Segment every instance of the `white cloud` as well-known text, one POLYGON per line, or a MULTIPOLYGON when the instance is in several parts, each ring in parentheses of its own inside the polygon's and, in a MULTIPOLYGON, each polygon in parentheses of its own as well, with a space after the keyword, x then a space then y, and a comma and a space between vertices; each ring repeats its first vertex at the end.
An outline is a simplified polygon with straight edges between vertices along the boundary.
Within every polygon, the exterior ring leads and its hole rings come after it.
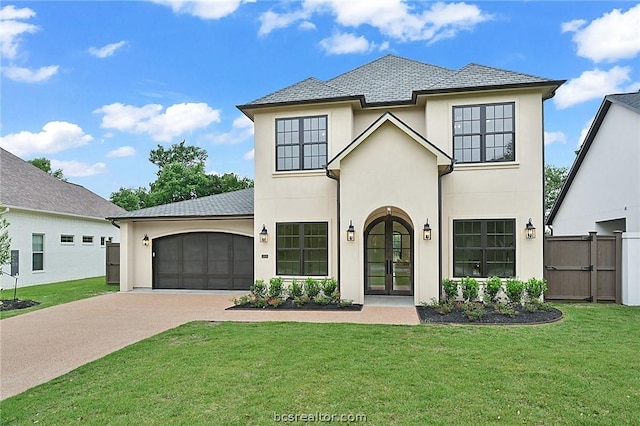
POLYGON ((175 137, 208 127, 212 122, 220 122, 220 111, 212 109, 205 103, 185 103, 175 104, 166 108, 165 113, 161 104, 150 104, 140 107, 118 103, 114 103, 95 110, 94 112, 103 114, 101 127, 107 129, 114 129, 128 133, 147 134, 157 141, 170 141, 175 137))
POLYGON ((199 0, 194 1, 186 0, 151 0, 152 2, 170 7, 174 13, 181 14, 188 14, 206 20, 214 20, 222 18, 231 14, 237 10, 241 3, 250 2, 255 2, 253 1, 229 0, 199 0))
POLYGON ((614 62, 620 59, 627 59, 634 58, 640 51, 640 33, 638 29, 640 25, 640 4, 636 5, 624 13, 619 9, 615 9, 594 20, 585 27, 586 21, 582 20, 575 20, 562 24, 562 32, 573 32, 572 40, 577 44, 577 55, 590 59, 596 63, 601 61, 614 62))
POLYGON ((562 144, 566 143, 566 135, 561 131, 558 131, 554 132, 544 132, 544 143, 545 145, 549 145, 557 142, 558 143, 562 143, 562 144))
POLYGON ((636 82, 624 85, 632 80, 629 75, 631 68, 616 66, 607 71, 597 69, 583 72, 579 77, 570 80, 558 89, 554 98, 554 103, 558 109, 563 109, 596 98, 602 98, 607 94, 624 92, 634 90, 640 83, 636 82))
POLYGON ((2 74, 6 77, 17 82, 34 83, 42 82, 47 80, 57 73, 59 66, 55 65, 47 66, 34 70, 27 68, 10 65, 2 68, 2 74))
POLYGON ((454 37, 460 30, 471 30, 480 23, 492 19, 492 15, 484 12, 477 6, 464 3, 410 3, 404 0, 374 0, 363 2, 336 0, 305 0, 300 10, 283 13, 277 13, 272 10, 266 12, 260 16, 261 25, 259 35, 265 35, 276 29, 287 27, 301 20, 307 21, 315 14, 330 14, 334 16, 336 23, 344 27, 351 27, 356 28, 363 25, 373 26, 383 35, 399 41, 417 41, 422 40, 432 42, 446 38, 454 37), (421 10, 417 10, 418 6, 427 4, 428 8, 421 10))
POLYGON ((123 146, 109 152, 105 155, 109 158, 119 158, 132 156, 136 154, 135 148, 134 148, 130 146, 123 146))
POLYGON ((243 155, 243 159, 249 161, 254 159, 254 149, 251 149, 251 150, 247 152, 243 155))
POLYGON ((107 168, 105 164, 101 162, 99 162, 92 164, 80 162, 75 160, 63 161, 52 159, 51 162, 51 166, 53 170, 62 169, 65 176, 72 177, 86 177, 104 173, 107 168))
POLYGON ((314 30, 316 29, 316 25, 309 21, 304 21, 299 24, 298 28, 302 30, 314 30))
POLYGON ((374 46, 374 44, 369 42, 364 36, 357 36, 351 33, 338 33, 320 41, 319 44, 327 53, 339 55, 341 54, 360 53, 364 53, 370 51, 374 46))
POLYGON ((60 121, 52 121, 44 125, 41 132, 35 133, 25 131, 0 137, 0 145, 4 148, 18 156, 22 156, 35 153, 44 154, 56 153, 68 149, 83 146, 93 140, 92 136, 87 134, 76 124, 60 121))
POLYGON ((104 46, 99 48, 95 47, 90 47, 88 50, 89 53, 99 58, 106 58, 113 55, 117 50, 125 46, 128 43, 125 41, 119 41, 119 42, 108 44, 104 46))
POLYGON ((39 28, 35 25, 20 21, 23 21, 35 17, 35 12, 28 8, 17 9, 12 4, 0 9, 0 53, 7 59, 13 59, 18 55, 18 51, 21 40, 20 36, 25 34, 38 32, 39 28))
POLYGON ((245 141, 253 137, 254 133, 254 123, 243 114, 242 114, 233 120, 231 131, 226 133, 210 135, 209 139, 215 144, 237 144, 245 141))
POLYGON ((585 125, 581 131, 577 145, 578 148, 582 146, 592 125, 594 120, 595 120, 595 116, 585 123, 585 125))

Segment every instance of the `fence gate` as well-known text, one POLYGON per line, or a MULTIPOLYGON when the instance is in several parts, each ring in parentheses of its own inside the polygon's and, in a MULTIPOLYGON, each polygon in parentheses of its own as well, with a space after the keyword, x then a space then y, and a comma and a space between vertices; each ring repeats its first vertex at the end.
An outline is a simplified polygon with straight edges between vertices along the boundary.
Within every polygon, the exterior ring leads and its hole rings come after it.
POLYGON ((120 284, 120 244, 118 243, 106 242, 106 284, 120 284))
POLYGON ((609 301, 621 304, 621 292, 622 232, 616 232, 614 236, 597 236, 595 231, 585 236, 559 236, 545 237, 544 244, 544 276, 549 287, 544 299, 551 300, 566 300, 609 301))

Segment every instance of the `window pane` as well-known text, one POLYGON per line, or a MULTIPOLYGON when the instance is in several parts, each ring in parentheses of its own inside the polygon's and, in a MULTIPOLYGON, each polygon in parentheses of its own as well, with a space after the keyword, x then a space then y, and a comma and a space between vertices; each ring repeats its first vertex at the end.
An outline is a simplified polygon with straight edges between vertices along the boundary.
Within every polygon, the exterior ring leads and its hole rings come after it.
POLYGON ((33 253, 32 258, 32 270, 35 271, 39 271, 44 270, 43 265, 43 253, 33 253))
POLYGON ((32 251, 35 252, 42 252, 43 250, 43 242, 44 236, 42 235, 38 235, 34 234, 33 236, 32 234, 32 251))

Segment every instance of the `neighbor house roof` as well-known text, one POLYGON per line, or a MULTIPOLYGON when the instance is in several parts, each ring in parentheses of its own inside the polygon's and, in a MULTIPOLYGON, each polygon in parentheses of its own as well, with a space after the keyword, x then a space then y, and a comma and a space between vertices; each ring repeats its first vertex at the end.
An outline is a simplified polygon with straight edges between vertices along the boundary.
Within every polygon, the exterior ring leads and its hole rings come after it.
POLYGON ((224 193, 152 207, 111 216, 109 219, 119 220, 134 219, 182 218, 215 217, 253 216, 254 212, 254 206, 253 197, 254 193, 253 188, 249 188, 230 192, 224 193))
POLYGON ((123 213, 123 209, 95 194, 82 186, 60 180, 5 150, 0 147, 0 202, 3 206, 48 212, 66 214, 103 219, 107 216, 123 213))
POLYGON ((480 90, 514 87, 541 86, 549 86, 546 97, 552 97, 556 88, 562 84, 565 80, 555 80, 474 64, 470 64, 458 70, 453 70, 392 55, 388 55, 324 82, 314 78, 307 79, 238 107, 244 111, 260 107, 307 103, 323 101, 358 100, 362 106, 368 106, 416 103, 417 96, 422 94, 480 90))
POLYGON ((640 92, 632 92, 634 93, 612 94, 605 97, 596 115, 578 154, 568 174, 567 179, 561 189, 546 222, 547 225, 552 225, 554 219, 566 195, 596 136, 612 104, 617 104, 640 115, 640 92))

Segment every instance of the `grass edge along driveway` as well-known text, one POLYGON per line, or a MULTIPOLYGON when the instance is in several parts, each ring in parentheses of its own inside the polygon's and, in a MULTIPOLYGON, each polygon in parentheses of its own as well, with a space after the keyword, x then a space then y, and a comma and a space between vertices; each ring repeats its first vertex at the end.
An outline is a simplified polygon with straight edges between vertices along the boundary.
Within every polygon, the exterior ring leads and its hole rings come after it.
MULTIPOLYGON (((107 285, 105 276, 95 277, 34 286, 18 287, 16 295, 18 299, 28 299, 40 302, 40 304, 29 308, 6 311, 0 311, 0 319, 7 318, 61 304, 96 296, 107 293, 119 291, 119 286, 115 285, 107 285)), ((13 286, 8 287, 3 287, 1 299, 13 299, 13 286)))
POLYGON ((367 424, 385 425, 464 424, 606 424, 640 424, 640 370, 636 368, 640 344, 640 308, 593 304, 558 304, 566 318, 558 323, 536 326, 449 326, 435 325, 401 326, 269 322, 263 323, 189 323, 130 346, 2 402, 2 424, 64 424, 80 421, 92 424, 276 424, 275 419, 293 415, 364 415, 367 424))

